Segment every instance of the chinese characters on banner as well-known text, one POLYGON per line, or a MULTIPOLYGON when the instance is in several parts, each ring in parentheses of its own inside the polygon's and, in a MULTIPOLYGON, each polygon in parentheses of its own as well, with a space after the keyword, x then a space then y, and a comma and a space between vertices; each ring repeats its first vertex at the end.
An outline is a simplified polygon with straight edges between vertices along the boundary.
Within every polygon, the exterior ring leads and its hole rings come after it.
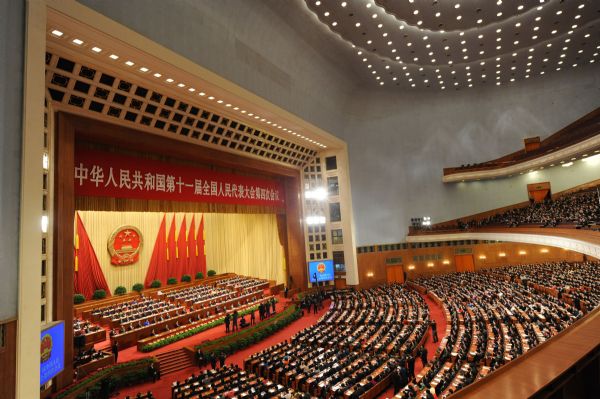
POLYGON ((77 148, 75 154, 74 176, 75 194, 79 196, 113 197, 120 198, 219 203, 271 206, 283 207, 285 202, 283 188, 280 182, 225 173, 111 153, 77 148))

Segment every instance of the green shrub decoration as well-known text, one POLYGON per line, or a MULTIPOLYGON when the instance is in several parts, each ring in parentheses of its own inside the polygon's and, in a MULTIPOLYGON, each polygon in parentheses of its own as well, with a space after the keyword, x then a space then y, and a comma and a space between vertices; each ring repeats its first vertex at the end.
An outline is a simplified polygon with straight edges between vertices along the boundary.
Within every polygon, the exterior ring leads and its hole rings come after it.
POLYGON ((160 288, 161 286, 162 285, 160 280, 155 280, 151 282, 150 287, 153 288, 160 288))
POLYGON ((74 303, 75 305, 80 304, 84 302, 85 302, 85 296, 81 294, 74 294, 74 303))
POLYGON ((294 305, 291 305, 282 312, 260 323, 235 333, 218 339, 205 342, 195 347, 195 350, 201 349, 207 355, 210 353, 216 354, 222 352, 226 352, 232 354, 237 351, 244 349, 272 335, 278 331, 286 327, 294 321, 301 317, 302 311, 294 305))
POLYGON ((157 359, 152 357, 121 363, 106 367, 83 378, 56 395, 54 399, 61 399, 73 396, 75 392, 83 392, 74 397, 78 399, 85 399, 85 390, 89 389, 92 397, 99 398, 101 381, 106 378, 110 380, 112 386, 117 390, 124 387, 140 384, 148 381, 152 378, 148 373, 148 367, 153 363, 157 363, 157 359))
POLYGON ((117 286, 114 291, 114 295, 118 295, 120 296, 126 294, 127 291, 125 287, 123 286, 117 286))
MULTIPOLYGON (((141 348, 141 352, 150 352, 173 343, 190 337, 217 326, 224 324, 224 316, 207 323, 198 326, 158 340, 146 345, 141 348)), ((239 313, 240 317, 250 314, 258 309, 258 304, 240 312, 239 313)), ((249 330, 247 328, 244 332, 249 330)), ((285 311, 281 313, 282 315, 285 311)))
POLYGON ((204 278, 204 274, 201 272, 197 272, 195 276, 196 279, 199 280, 204 278))
POLYGON ((144 288, 144 285, 140 283, 137 283, 133 285, 132 290, 133 291, 140 293, 144 288))
POLYGON ((216 271, 211 269, 212 270, 208 270, 207 274, 209 278, 210 277, 215 276, 217 274, 216 271))
POLYGON ((177 279, 173 277, 169 278, 168 277, 167 283, 168 285, 172 285, 177 284, 177 279))
POLYGON ((106 298, 106 291, 102 289, 99 289, 95 291, 94 290, 93 299, 102 299, 106 298))
POLYGON ((181 282, 191 282, 192 279, 190 275, 186 274, 181 277, 181 282))

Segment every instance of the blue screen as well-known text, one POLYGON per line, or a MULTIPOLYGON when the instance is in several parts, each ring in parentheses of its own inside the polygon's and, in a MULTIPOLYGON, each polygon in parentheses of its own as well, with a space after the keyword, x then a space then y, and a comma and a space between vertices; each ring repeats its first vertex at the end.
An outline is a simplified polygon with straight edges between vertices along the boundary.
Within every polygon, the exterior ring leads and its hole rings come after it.
POLYGON ((60 322, 41 332, 40 339, 40 385, 43 385, 59 373, 64 370, 64 343, 65 339, 64 332, 64 322, 60 322))
POLYGON ((309 274, 310 282, 313 283, 326 281, 330 281, 334 280, 334 267, 333 260, 321 260, 319 261, 313 261, 309 262, 309 274), (316 273, 317 278, 315 281, 315 274, 316 273))

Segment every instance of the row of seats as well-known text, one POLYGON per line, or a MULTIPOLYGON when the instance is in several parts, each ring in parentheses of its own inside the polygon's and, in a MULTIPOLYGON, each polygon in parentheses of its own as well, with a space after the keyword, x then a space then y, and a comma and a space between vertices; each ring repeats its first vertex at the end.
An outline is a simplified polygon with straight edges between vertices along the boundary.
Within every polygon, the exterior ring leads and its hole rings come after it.
POLYGON ((172 392, 171 399, 190 399, 209 398, 213 399, 230 398, 300 398, 305 397, 298 394, 292 389, 245 371, 240 369, 237 365, 233 365, 215 370, 206 370, 197 376, 193 374, 183 381, 177 381, 172 384, 171 391, 172 392))
POLYGON ((429 324, 429 310, 423 299, 416 292, 395 284, 367 290, 332 293, 333 302, 329 310, 317 323, 292 336, 290 340, 268 348, 253 355, 245 361, 245 370, 258 374, 275 382, 318 397, 337 397, 341 395, 352 397, 360 397, 381 382, 390 378, 395 365, 395 358, 405 353, 413 353, 422 343, 429 324))
POLYGON ((544 263, 519 265, 489 270, 490 273, 512 280, 526 282, 548 289, 549 293, 572 303, 577 308, 585 312, 600 305, 600 262, 587 261, 570 263, 562 261, 563 262, 548 262, 544 263))
POLYGON ((413 281, 444 307, 448 324, 446 336, 442 340, 433 360, 425 367, 412 383, 404 388, 397 398, 429 397, 427 392, 433 387, 439 398, 444 398, 524 353, 562 331, 583 316, 583 312, 558 298, 527 284, 508 278, 500 271, 494 273, 486 271, 475 273, 454 273, 419 279, 413 281))

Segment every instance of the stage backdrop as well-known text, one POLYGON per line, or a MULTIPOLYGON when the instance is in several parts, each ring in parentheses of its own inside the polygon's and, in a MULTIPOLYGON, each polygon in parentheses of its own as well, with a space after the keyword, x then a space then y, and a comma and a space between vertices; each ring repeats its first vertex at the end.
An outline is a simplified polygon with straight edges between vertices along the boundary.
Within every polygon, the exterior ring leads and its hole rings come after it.
MULTIPOLYGON (((178 237, 180 228, 185 215, 187 229, 194 216, 196 232, 198 232, 200 222, 204 217, 205 246, 207 265, 207 270, 213 269, 218 273, 225 273, 229 272, 273 280, 279 283, 285 283, 285 259, 283 247, 279 239, 276 214, 231 214, 209 213, 166 213, 167 232, 174 217, 177 231, 174 237, 178 237)), ((159 229, 165 213, 161 212, 128 212, 78 211, 88 234, 111 292, 118 286, 123 285, 129 292, 134 283, 144 283, 159 229), (108 251, 108 242, 111 234, 121 226, 134 226, 141 232, 143 241, 138 260, 134 264, 116 266, 111 264, 111 257, 108 251)))

